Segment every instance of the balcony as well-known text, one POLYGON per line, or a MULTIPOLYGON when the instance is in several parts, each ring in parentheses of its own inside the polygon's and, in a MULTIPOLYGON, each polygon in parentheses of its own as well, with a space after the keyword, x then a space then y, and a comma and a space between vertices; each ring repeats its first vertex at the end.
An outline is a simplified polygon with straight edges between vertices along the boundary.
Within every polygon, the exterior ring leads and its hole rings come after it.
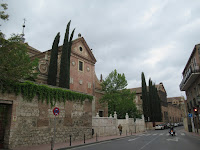
POLYGON ((200 74, 200 71, 199 66, 195 66, 195 68, 194 69, 190 68, 188 70, 181 83, 179 86, 181 91, 186 91, 189 87, 197 78, 200 74))

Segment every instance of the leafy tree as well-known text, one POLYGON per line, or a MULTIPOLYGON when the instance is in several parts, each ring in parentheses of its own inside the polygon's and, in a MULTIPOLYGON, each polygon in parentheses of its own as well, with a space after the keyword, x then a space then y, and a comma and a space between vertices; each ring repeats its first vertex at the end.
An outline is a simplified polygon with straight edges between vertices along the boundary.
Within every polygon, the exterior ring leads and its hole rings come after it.
POLYGON ((57 65, 58 53, 58 46, 60 38, 60 33, 58 33, 55 38, 52 46, 51 55, 49 68, 48 75, 47 83, 50 85, 52 85, 56 86, 57 69, 57 65))
POLYGON ((0 40, 1 41, 0 46, 0 81, 10 80, 11 81, 16 81, 22 79, 26 79, 35 78, 36 73, 35 75, 34 71, 35 68, 38 64, 38 60, 31 61, 29 56, 27 52, 28 50, 27 45, 22 42, 21 40, 21 36, 19 35, 14 35, 13 33, 12 37, 7 40, 1 37, 0 40))
POLYGON ((102 84, 102 88, 105 93, 100 100, 101 103, 108 103, 108 113, 110 114, 114 114, 114 111, 116 111, 118 115, 118 118, 125 118, 126 113, 128 113, 130 117, 138 117, 138 114, 136 106, 134 102, 133 101, 135 97, 135 93, 131 93, 131 91, 127 89, 126 90, 127 82, 127 81, 124 74, 120 74, 115 70, 111 72, 102 84))
POLYGON ((60 67, 59 85, 59 87, 68 88, 69 90, 70 72, 70 63, 71 49, 72 41, 75 29, 74 28, 71 34, 70 39, 69 38, 69 32, 71 20, 70 20, 67 25, 64 41, 62 49, 62 53, 60 67))
MULTIPOLYGON (((0 3, 0 9, 4 9, 2 10, 0 10, 0 19, 5 20, 3 21, 7 21, 9 17, 9 15, 5 13, 5 9, 6 11, 8 9, 7 5, 8 6, 6 3, 2 3, 1 5, 0 3)), ((1 40, 5 38, 5 36, 1 31, 0 29, 0 38, 1 40)), ((3 42, 1 41, 0 41, 1 44, 3 42)), ((1 23, 0 25, 1 27, 1 23)))

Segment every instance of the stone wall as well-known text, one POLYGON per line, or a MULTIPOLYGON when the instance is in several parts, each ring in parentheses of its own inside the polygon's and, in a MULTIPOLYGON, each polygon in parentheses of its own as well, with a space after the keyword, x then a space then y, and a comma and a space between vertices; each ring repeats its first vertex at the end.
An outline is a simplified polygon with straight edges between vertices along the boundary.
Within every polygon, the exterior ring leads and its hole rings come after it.
POLYGON ((92 128, 94 129, 94 133, 95 135, 97 134, 99 136, 107 136, 116 135, 118 130, 117 127, 117 120, 116 118, 108 117, 93 117, 92 120, 92 128))
POLYGON ((98 117, 98 114, 97 116, 92 118, 92 127, 94 130, 95 135, 97 132, 98 136, 102 136, 115 135, 119 134, 118 127, 119 124, 121 124, 123 128, 122 134, 130 133, 139 132, 144 132, 145 130, 145 125, 144 118, 142 115, 142 119, 137 118, 135 123, 133 118, 120 119, 117 119, 117 115, 115 113, 114 118, 112 116, 108 117, 98 117))
MULTIPOLYGON (((5 141, 5 148, 11 148, 23 146, 32 145, 46 144, 50 143, 53 136, 54 126, 54 121, 55 117, 53 114, 53 109, 45 102, 43 103, 38 101, 37 97, 34 98, 32 102, 28 102, 24 100, 21 95, 17 96, 13 94, 0 94, 0 101, 12 101, 12 108, 11 106, 12 112, 10 118, 11 118, 9 128, 6 132, 5 141)), ((91 138, 92 128, 92 104, 87 100, 82 103, 78 102, 74 102, 68 101, 64 104, 65 103, 56 103, 55 107, 58 107, 60 110, 60 114, 56 118, 56 137, 55 142, 64 142, 69 139, 69 135, 72 135, 72 140, 76 140, 83 139, 83 135, 85 134, 86 138, 91 138)))

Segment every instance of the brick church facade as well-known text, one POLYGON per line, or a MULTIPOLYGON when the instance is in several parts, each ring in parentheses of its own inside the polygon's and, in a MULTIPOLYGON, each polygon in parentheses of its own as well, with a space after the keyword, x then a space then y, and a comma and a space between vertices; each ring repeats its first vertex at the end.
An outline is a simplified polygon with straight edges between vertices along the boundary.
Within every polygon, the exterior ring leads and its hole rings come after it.
MULTIPOLYGON (((70 90, 76 92, 85 94, 93 96, 93 101, 86 100, 82 103, 77 101, 76 102, 70 101, 66 101, 66 103, 61 102, 57 102, 55 106, 60 108, 60 113, 57 118, 56 127, 57 125, 56 134, 56 142, 65 142, 69 139, 69 135, 71 135, 73 140, 78 140, 82 139, 84 134, 86 135, 86 138, 91 138, 92 134, 92 117, 99 113, 103 116, 108 116, 108 111, 107 107, 101 105, 97 102, 101 97, 103 93, 101 89, 101 83, 96 76, 95 71, 95 66, 96 60, 91 50, 84 39, 79 33, 79 37, 72 42, 72 47, 70 63, 70 90)), ((50 104, 43 103, 38 101, 37 97, 34 97, 32 102, 24 101, 22 95, 17 96, 12 93, 0 93, 0 106, 7 112, 3 114, 0 113, 0 123, 2 118, 7 116, 8 122, 5 127, 0 126, 0 148, 11 148, 24 146, 31 145, 48 144, 52 141, 54 122, 54 116, 50 104)), ((39 61, 37 70, 39 73, 36 80, 36 84, 46 84, 50 59, 51 49, 44 52, 39 51, 28 45, 29 50, 28 53, 32 60, 38 57, 39 61)), ((58 67, 57 82, 59 76, 61 52, 62 46, 59 47, 58 62, 58 67)))

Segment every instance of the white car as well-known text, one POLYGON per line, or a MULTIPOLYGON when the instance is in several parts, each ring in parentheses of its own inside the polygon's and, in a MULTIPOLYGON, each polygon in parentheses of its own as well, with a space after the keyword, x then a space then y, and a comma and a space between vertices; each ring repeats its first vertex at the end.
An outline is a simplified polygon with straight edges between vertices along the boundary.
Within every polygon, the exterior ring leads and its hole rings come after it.
POLYGON ((178 123, 174 123, 174 127, 178 127, 178 123))
POLYGON ((161 125, 156 125, 155 128, 155 130, 159 130, 157 129, 162 130, 164 129, 164 125, 159 124, 161 125))

